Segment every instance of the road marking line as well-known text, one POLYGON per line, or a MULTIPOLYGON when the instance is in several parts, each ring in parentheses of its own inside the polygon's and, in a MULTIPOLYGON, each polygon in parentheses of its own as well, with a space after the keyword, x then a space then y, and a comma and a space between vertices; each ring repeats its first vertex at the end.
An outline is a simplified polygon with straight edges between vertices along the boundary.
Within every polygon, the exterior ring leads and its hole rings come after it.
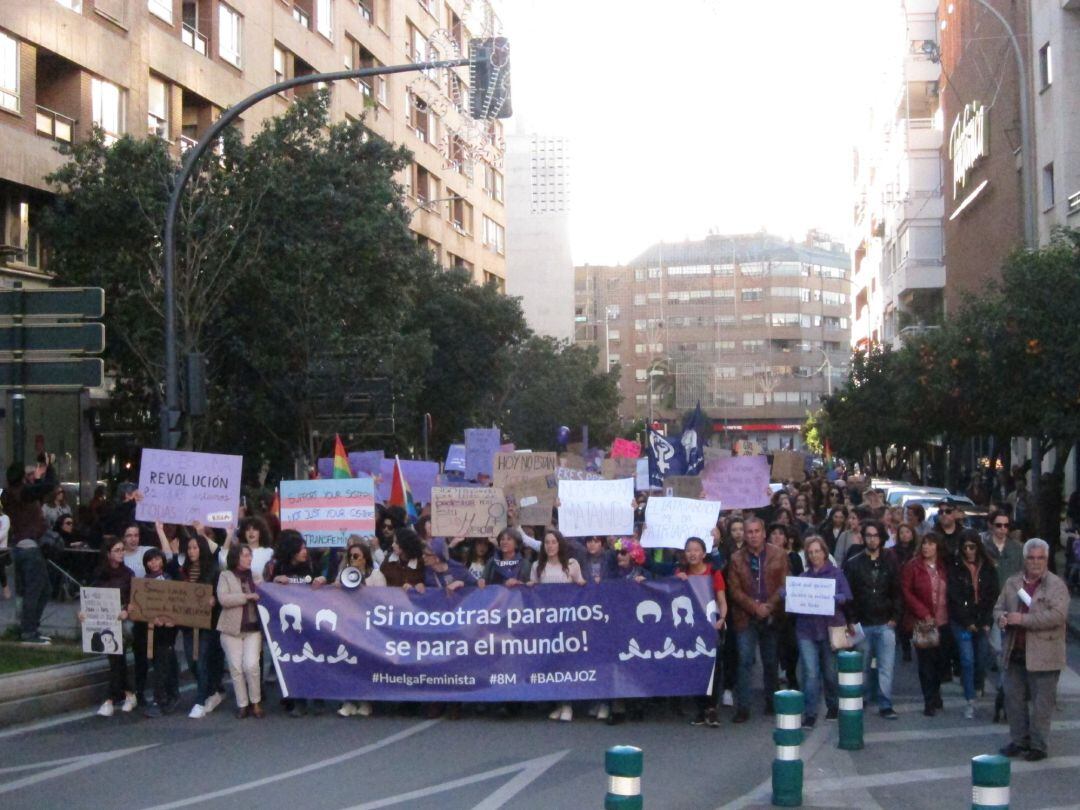
POLYGON ((35 769, 61 765, 80 760, 87 755, 78 755, 76 756, 15 766, 0 768, 0 775, 35 769))
POLYGON ((442 721, 440 720, 428 720, 410 726, 403 730, 375 742, 351 751, 277 774, 169 803, 154 806, 145 810, 171 810, 196 804, 231 795, 306 774, 321 769, 334 766, 391 745, 428 729, 442 721))
MULTIPOLYGON (((971 769, 970 762, 961 766, 904 771, 813 780, 804 783, 804 794, 827 794, 856 789, 868 789, 928 781, 958 779, 970 779, 971 769)), ((1011 766, 1012 774, 1036 771, 1066 769, 1080 766, 1080 756, 1052 758, 1038 762, 1014 761, 1011 766)))
POLYGON ((374 810, 423 798, 514 773, 519 774, 473 808, 473 810, 497 810, 502 807, 515 796, 569 753, 571 748, 545 756, 520 762, 406 793, 354 806, 345 810, 374 810))
MULTIPOLYGON (((946 739, 954 737, 993 735, 1008 736, 1008 725, 984 725, 959 727, 931 730, 909 730, 890 732, 877 732, 864 734, 864 742, 870 743, 914 741, 928 739, 946 739)), ((1061 731, 1070 731, 1080 729, 1080 720, 1052 722, 1052 730, 1061 731)))
MULTIPOLYGON (((121 749, 78 757, 64 765, 49 770, 0 785, 0 794, 13 791, 52 779, 57 778, 125 756, 155 747, 157 744, 152 744, 121 749)), ((48 766, 56 761, 39 763, 43 766, 48 766)))

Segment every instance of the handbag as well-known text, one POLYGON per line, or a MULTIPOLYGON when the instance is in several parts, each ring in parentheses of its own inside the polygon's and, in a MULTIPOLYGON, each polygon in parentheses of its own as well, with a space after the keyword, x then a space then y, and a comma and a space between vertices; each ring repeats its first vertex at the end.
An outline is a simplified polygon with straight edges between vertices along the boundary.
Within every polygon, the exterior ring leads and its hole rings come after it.
POLYGON ((937 625, 931 620, 924 622, 919 622, 915 624, 912 638, 914 646, 919 649, 928 649, 940 646, 940 635, 937 625))
POLYGON ((852 636, 848 636, 846 624, 841 626, 829 627, 829 638, 830 646, 833 651, 837 651, 851 649, 853 645, 853 641, 852 636))

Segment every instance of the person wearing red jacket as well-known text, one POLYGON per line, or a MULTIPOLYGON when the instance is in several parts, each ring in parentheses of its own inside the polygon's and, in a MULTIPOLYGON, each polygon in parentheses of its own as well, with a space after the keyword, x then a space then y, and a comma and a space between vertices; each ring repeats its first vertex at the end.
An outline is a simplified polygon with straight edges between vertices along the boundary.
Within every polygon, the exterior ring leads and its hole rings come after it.
POLYGON ((928 533, 921 539, 913 557, 903 568, 901 584, 906 611, 904 620, 906 629, 913 632, 917 629, 928 631, 937 630, 938 642, 932 646, 919 646, 916 636, 916 651, 920 684, 924 699, 924 715, 932 716, 943 707, 941 696, 942 671, 945 665, 940 642, 941 634, 948 621, 947 594, 947 575, 945 561, 941 551, 942 542, 936 533, 928 533))

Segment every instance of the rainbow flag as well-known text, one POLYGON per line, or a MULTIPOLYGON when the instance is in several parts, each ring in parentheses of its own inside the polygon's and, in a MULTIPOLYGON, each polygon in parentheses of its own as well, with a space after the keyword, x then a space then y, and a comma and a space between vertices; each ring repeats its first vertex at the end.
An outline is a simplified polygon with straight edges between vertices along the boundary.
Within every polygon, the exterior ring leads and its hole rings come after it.
POLYGON ((280 519, 280 502, 279 491, 275 489, 273 501, 272 501, 269 512, 276 518, 280 519))
POLYGON ((345 449, 339 435, 335 434, 335 446, 333 464, 332 479, 348 479, 353 478, 345 449))
POLYGON ((410 520, 415 520, 419 517, 417 508, 410 489, 402 471, 399 458, 395 455, 395 464, 388 506, 401 506, 406 512, 410 520))

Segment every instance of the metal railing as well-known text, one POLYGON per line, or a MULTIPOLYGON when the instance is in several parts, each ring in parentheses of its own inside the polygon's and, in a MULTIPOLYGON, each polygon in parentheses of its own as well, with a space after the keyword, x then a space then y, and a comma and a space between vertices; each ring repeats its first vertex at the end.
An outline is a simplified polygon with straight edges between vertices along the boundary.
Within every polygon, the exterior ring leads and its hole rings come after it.
POLYGON ((192 48, 201 55, 208 56, 208 47, 207 38, 195 29, 185 23, 182 24, 181 37, 182 42, 192 48))
POLYGON ((72 142, 75 119, 40 105, 36 106, 36 132, 57 141, 68 143, 72 142))

